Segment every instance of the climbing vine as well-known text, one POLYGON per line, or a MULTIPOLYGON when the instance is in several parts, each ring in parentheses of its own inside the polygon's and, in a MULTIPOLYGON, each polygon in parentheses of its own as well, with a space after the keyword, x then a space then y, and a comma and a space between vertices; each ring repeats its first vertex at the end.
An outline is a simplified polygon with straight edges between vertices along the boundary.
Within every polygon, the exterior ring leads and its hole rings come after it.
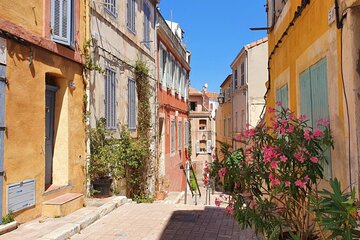
POLYGON ((146 198, 147 190, 147 179, 150 161, 151 159, 152 153, 150 149, 150 145, 151 113, 150 105, 151 87, 149 77, 149 70, 146 64, 142 61, 138 60, 135 65, 134 70, 134 76, 137 88, 138 106, 138 112, 137 117, 138 121, 136 145, 142 148, 142 150, 140 155, 134 158, 129 159, 126 164, 126 173, 127 189, 128 195, 137 199, 146 198))

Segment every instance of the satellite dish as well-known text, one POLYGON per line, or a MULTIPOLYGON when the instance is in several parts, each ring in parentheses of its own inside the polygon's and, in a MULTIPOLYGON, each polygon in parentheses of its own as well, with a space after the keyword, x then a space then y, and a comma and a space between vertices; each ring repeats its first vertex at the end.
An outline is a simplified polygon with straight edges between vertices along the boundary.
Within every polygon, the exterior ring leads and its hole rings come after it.
POLYGON ((204 88, 208 88, 208 84, 206 82, 204 85, 204 88))

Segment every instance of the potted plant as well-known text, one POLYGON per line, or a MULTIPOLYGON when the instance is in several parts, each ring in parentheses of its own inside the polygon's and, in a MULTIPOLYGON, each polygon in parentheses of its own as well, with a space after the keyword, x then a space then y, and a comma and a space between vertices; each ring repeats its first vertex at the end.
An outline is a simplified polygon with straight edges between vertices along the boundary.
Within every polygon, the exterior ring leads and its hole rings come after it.
POLYGON ((158 184, 158 189, 155 193, 155 196, 156 200, 164 200, 166 197, 167 193, 166 189, 167 190, 169 186, 169 183, 167 179, 163 176, 161 177, 159 177, 158 184))
POLYGON ((103 118, 97 121, 95 128, 90 129, 89 133, 90 141, 90 149, 91 153, 88 171, 90 179, 92 184, 92 188, 95 196, 106 197, 111 195, 111 186, 113 179, 118 177, 122 171, 122 166, 119 162, 119 145, 116 139, 114 139, 111 133, 106 128, 106 120, 103 118))

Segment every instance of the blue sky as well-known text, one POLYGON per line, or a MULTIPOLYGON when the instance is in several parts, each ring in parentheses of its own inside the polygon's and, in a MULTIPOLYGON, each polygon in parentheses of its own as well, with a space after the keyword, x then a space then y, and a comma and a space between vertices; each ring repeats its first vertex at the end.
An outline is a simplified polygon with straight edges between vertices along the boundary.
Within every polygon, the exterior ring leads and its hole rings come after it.
POLYGON ((170 20, 172 10, 172 17, 173 21, 178 22, 185 32, 185 36, 184 40, 192 54, 191 63, 191 86, 200 89, 205 82, 209 85, 208 91, 219 92, 220 85, 231 71, 230 65, 243 46, 251 42, 266 36, 266 31, 249 31, 250 27, 266 27, 265 0, 225 0, 221 1, 209 0, 161 0, 160 5, 161 12, 165 19, 170 20))

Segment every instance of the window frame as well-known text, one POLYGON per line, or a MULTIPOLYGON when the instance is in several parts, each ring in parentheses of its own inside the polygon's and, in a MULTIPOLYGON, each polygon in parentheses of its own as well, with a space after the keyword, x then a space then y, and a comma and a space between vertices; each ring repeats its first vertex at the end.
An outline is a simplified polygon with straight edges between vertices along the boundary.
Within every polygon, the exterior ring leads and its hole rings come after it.
POLYGON ((115 130, 117 126, 116 119, 116 112, 117 114, 116 108, 117 104, 116 103, 116 91, 117 87, 116 72, 113 68, 109 67, 105 67, 105 110, 106 128, 111 130, 115 130), (111 74, 111 77, 108 75, 111 74))
POLYGON ((134 79, 130 78, 128 78, 128 129, 132 131, 136 131, 137 127, 137 119, 136 112, 137 114, 136 103, 136 82, 134 79), (133 110, 133 111, 131 110, 132 108, 133 110))

